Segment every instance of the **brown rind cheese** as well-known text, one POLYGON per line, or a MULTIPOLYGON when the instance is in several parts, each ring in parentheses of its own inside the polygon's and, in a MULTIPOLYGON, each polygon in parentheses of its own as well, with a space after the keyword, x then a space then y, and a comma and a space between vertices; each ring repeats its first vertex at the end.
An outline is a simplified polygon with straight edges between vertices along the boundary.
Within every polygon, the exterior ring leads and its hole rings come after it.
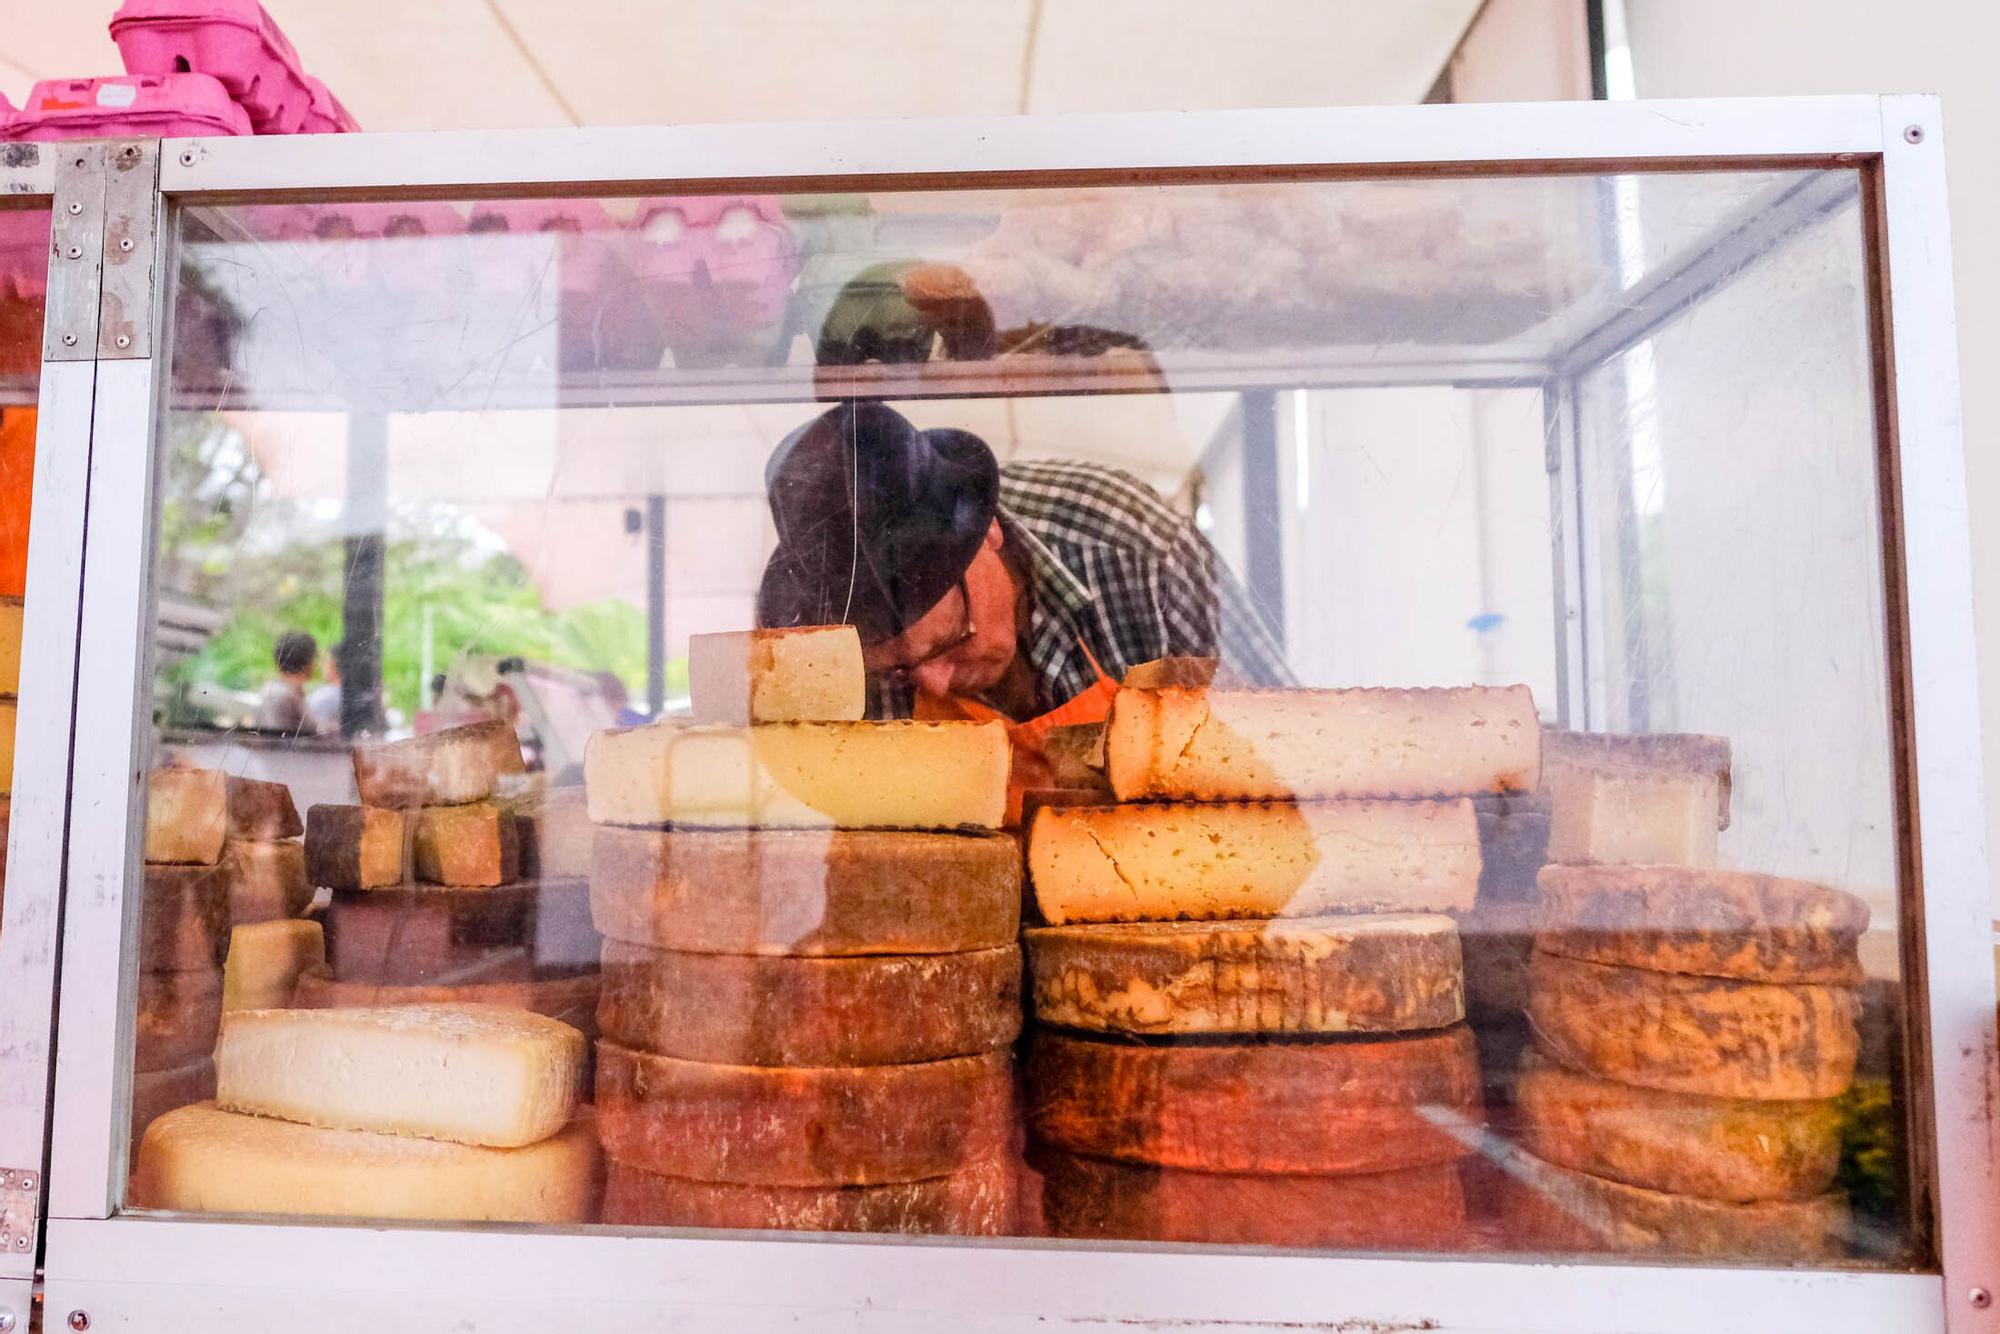
POLYGON ((1388 1032, 1444 1028, 1464 1018, 1465 1001, 1457 927, 1449 917, 1415 913, 1250 921, 1088 924, 1030 929, 1026 937, 1035 1017, 1042 1024, 1136 1035, 1388 1032))
POLYGON ((153 770, 148 780, 145 858, 148 863, 213 864, 220 859, 229 824, 226 777, 218 770, 172 767, 153 770))
POLYGON ((412 879, 410 817, 407 812, 382 807, 318 804, 308 809, 304 846, 310 883, 336 891, 364 890, 405 885, 412 879))
POLYGON ((179 971, 141 972, 138 979, 134 1069, 141 1072, 167 1071, 194 1064, 212 1055, 221 1024, 223 1001, 223 975, 220 967, 179 971))
POLYGON ((1857 946, 1869 919, 1868 905, 1853 895, 1803 881, 1741 871, 1670 866, 1548 866, 1539 877, 1543 900, 1538 948, 1567 957, 1661 971, 1779 983, 1858 985, 1863 977, 1857 946))
POLYGON ((148 972, 220 968, 227 955, 230 929, 233 867, 226 862, 212 865, 188 864, 147 864, 144 869, 144 886, 140 908, 140 969, 148 972))
POLYGON ((668 1176, 741 1184, 820 1187, 914 1181, 946 1175, 1006 1151, 1013 1137, 1011 1054, 1008 1050, 910 1065, 811 1069, 710 1064, 646 1054, 607 1041, 598 1044, 597 1101, 600 1132, 610 1158, 668 1176))
POLYGON ((232 922, 239 925, 299 916, 307 909, 315 894, 308 879, 303 845, 294 841, 256 841, 231 839, 225 847, 224 862, 229 868, 229 909, 232 922))
POLYGON ((522 773, 526 768, 512 724, 499 720, 488 720, 397 741, 354 747, 353 762, 358 791, 364 806, 402 809, 465 804, 493 796, 501 775, 522 773))
POLYGON ((644 830, 604 827, 596 832, 590 892, 597 927, 608 939, 693 952, 824 956, 961 952, 1012 945, 1019 933, 1020 861, 1016 843, 1006 836, 875 831, 758 831, 644 830))
POLYGON ((1853 988, 1761 983, 1625 968, 1565 958, 1537 950, 1531 965, 1529 1017, 1540 1049, 1562 1065, 1609 1079, 1650 1088, 1728 1098, 1800 1100, 1835 1097, 1851 1084, 1858 1051, 1858 994, 1853 988))
POLYGON ((1027 1066, 1026 1095, 1030 1128, 1045 1145, 1088 1156, 1210 1172, 1336 1175, 1393 1171, 1451 1163, 1468 1152, 1464 1141, 1481 1122, 1479 1077, 1472 1034, 1462 1027, 1424 1035, 1310 1043, 1155 1046, 1038 1033, 1027 1066))
POLYGON ((675 1178, 610 1160, 602 1221, 612 1225, 984 1236, 1010 1235, 1016 1220, 1016 1168, 1010 1159, 1001 1155, 927 1180, 860 1186, 802 1187, 734 1184, 675 1178))
POLYGON ((596 973, 508 982, 472 983, 439 986, 375 984, 341 982, 320 971, 301 975, 293 996, 293 1006, 307 1009, 444 1004, 478 1004, 527 1011, 558 1019, 594 1040, 601 981, 596 973))
POLYGON ((1536 909, 1525 905, 1501 904, 1482 906, 1458 916, 1457 921, 1464 971, 1467 1015, 1476 1023, 1495 1019, 1520 1022, 1528 1004, 1530 963, 1534 952, 1536 909))
POLYGON ((425 808, 415 815, 412 837, 412 865, 418 881, 445 886, 486 887, 508 884, 520 877, 520 846, 516 817, 490 802, 476 802, 462 805, 425 808))
POLYGON ((1220 1245, 1384 1249, 1451 1249, 1463 1244, 1465 1197, 1456 1163, 1364 1175, 1321 1176, 1221 1174, 1113 1162, 1043 1149, 1033 1159, 1043 1178, 1043 1207, 1051 1235, 1064 1238, 1199 1243, 1220 1245))
POLYGON ((146 1128, 158 1117, 178 1108, 211 1099, 216 1093, 216 1068, 212 1057, 205 1056, 191 1064, 175 1069, 134 1073, 132 1088, 131 1152, 136 1161, 137 1148, 146 1128))
POLYGON ((638 1050, 694 1061, 755 1066, 863 1066, 926 1062, 988 1051, 1011 1044, 1021 1028, 1021 955, 1017 946, 951 954, 811 958, 705 954, 651 949, 613 941, 604 946, 599 1029, 607 1039, 638 1050))
POLYGON ((273 841, 297 838, 304 832, 304 826, 289 789, 285 783, 232 776, 227 779, 228 837, 233 840, 273 841))
POLYGON ((541 971, 571 971, 596 961, 595 939, 572 940, 545 958, 540 941, 542 922, 583 921, 587 889, 578 882, 563 884, 520 884, 486 888, 433 887, 336 893, 325 915, 328 957, 334 978, 346 982, 438 985, 525 980, 541 971))
POLYGON ((1808 1200, 1823 1194, 1833 1182, 1840 1155, 1841 1118, 1832 1101, 1753 1101, 1652 1090, 1579 1074, 1531 1057, 1520 1073, 1514 1094, 1527 1146, 1538 1157, 1563 1167, 1657 1191, 1741 1203, 1768 1200, 1808 1200))

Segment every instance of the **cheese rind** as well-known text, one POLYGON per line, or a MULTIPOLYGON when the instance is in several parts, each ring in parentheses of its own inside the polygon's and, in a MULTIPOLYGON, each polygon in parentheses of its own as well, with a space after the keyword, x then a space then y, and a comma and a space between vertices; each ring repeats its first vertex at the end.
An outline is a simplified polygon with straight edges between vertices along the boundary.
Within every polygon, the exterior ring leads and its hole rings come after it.
POLYGON ((1149 690, 1165 688, 1206 688, 1215 684, 1222 669, 1220 660, 1214 657, 1180 655, 1164 657, 1136 664, 1126 670, 1119 684, 1127 688, 1149 690))
POLYGON ((136 1005, 134 1070, 152 1072, 181 1068, 207 1058, 213 1053, 222 1017, 222 969, 218 968, 139 973, 136 1005))
POLYGON ((227 792, 230 840, 273 841, 297 838, 303 833, 304 827, 288 787, 283 783, 232 776, 227 779, 227 792))
POLYGON ((1539 1048, 1560 1064, 1609 1079, 1650 1088, 1730 1098, 1789 1100, 1830 1098, 1843 1092, 1852 1080, 1858 1052, 1859 994, 1850 987, 1783 985, 1665 973, 1563 958, 1538 949, 1531 965, 1529 1016, 1539 1048))
POLYGON ((1539 1158, 1573 1170, 1666 1193, 1743 1203, 1764 1200, 1808 1200, 1823 1194, 1833 1183, 1840 1156, 1841 1117, 1831 1100, 1779 1102, 1708 1097, 1648 1089, 1583 1075, 1531 1058, 1519 1074, 1515 1094, 1527 1147, 1539 1158))
POLYGON ((981 1236, 1009 1235, 1014 1229, 1016 1213, 1016 1170, 1005 1156, 997 1156, 933 1179, 863 1186, 805 1187, 738 1185, 666 1176, 610 1160, 602 1221, 630 1226, 822 1231, 981 1236))
POLYGON ((1016 841, 1003 835, 960 835, 883 831, 759 831, 633 830, 607 827, 597 830, 591 878, 592 912, 606 938, 663 948, 707 953, 826 956, 949 953, 1008 946, 1017 938, 1021 912, 1020 857, 1016 841))
POLYGON ((866 680, 858 631, 849 624, 692 635, 689 640, 688 668, 691 705, 695 722, 732 724, 860 720, 866 708, 866 680))
POLYGON ((282 1008, 291 1005, 298 978, 307 971, 325 968, 324 934, 320 922, 294 919, 278 919, 236 926, 232 931, 224 973, 224 1011, 282 1008))
POLYGON ((1781 983, 1859 984, 1864 976, 1857 949, 1870 915, 1866 903, 1851 894, 1802 881, 1742 871, 1672 866, 1548 867, 1541 873, 1540 949, 1568 957, 1656 970, 1781 983))
POLYGON ((1543 729, 1541 746, 1545 784, 1539 796, 1547 800, 1546 781, 1554 770, 1568 765, 1607 766, 1662 775, 1677 774, 1714 780, 1718 802, 1715 824, 1719 830, 1729 828, 1733 780, 1731 745, 1726 737, 1697 734, 1661 733, 1629 734, 1581 732, 1552 727, 1543 729))
POLYGON ((413 825, 412 860, 417 880, 438 885, 474 887, 495 886, 513 882, 520 874, 520 847, 515 816, 486 801, 454 806, 431 807, 418 811, 413 825))
POLYGON ((1086 1156, 1210 1172, 1338 1175, 1392 1171, 1452 1163, 1469 1151, 1464 1142, 1481 1123, 1480 1086, 1472 1035, 1459 1027, 1430 1034, 1327 1043, 1143 1046, 1042 1032, 1034 1040, 1027 1068, 1026 1095, 1031 1130, 1043 1143, 1086 1156))
POLYGON ((590 1122, 580 1119, 547 1140, 521 1148, 496 1148, 314 1126, 223 1111, 210 1103, 166 1113, 149 1127, 141 1143, 130 1194, 135 1206, 164 1210, 399 1219, 573 1224, 594 1221, 600 1188, 600 1154, 590 1122))
POLYGON ((1467 1013, 1477 1027, 1494 1022, 1520 1024, 1528 1004, 1530 966, 1535 944, 1536 909, 1521 904, 1503 903, 1490 906, 1482 905, 1458 917, 1459 937, 1464 969, 1467 1013))
POLYGON ((1561 864, 1653 863, 1703 867, 1714 866, 1718 855, 1717 811, 1720 798, 1714 775, 1662 772, 1566 762, 1550 767, 1548 778, 1551 806, 1548 860, 1561 864))
POLYGON ((604 949, 600 1028, 607 1039, 638 1050, 695 1061, 760 1066, 855 1066, 905 1064, 974 1054, 1009 1045, 1021 1028, 1021 955, 1015 946, 962 953, 838 958, 767 957, 659 951, 610 941, 604 949))
POLYGON ((322 804, 308 808, 304 846, 310 883, 337 891, 362 890, 405 885, 412 879, 410 817, 405 811, 380 807, 322 804))
POLYGON ((499 720, 489 720, 386 743, 355 746, 352 758, 362 805, 399 809, 455 805, 484 800, 495 793, 501 775, 522 773, 526 769, 512 724, 499 720))
POLYGON ((1390 1032, 1447 1027, 1465 1017, 1458 929, 1448 916, 1387 914, 1254 921, 1094 924, 1029 929, 1026 934, 1037 1022, 1087 1030, 1138 1034, 1390 1032))
POLYGON ((171 971, 220 968, 226 957, 230 935, 233 867, 225 862, 214 865, 188 864, 184 865, 150 864, 144 868, 144 885, 141 902, 139 966, 142 971, 171 971))
POLYGON ((255 841, 232 839, 226 843, 223 860, 229 869, 229 912, 232 922, 238 925, 298 916, 305 911, 315 895, 307 876, 305 852, 302 844, 292 841, 255 841))
POLYGON ((1540 726, 1526 686, 1503 688, 1286 690, 1120 689, 1111 710, 1106 745, 1108 779, 1120 800, 1254 801, 1359 798, 1415 798, 1533 790, 1539 771, 1540 726))
POLYGON ((475 1005, 426 1005, 353 1009, 241 1011, 228 1016, 216 1052, 219 1108, 320 1126, 506 1148, 530 1145, 559 1132, 572 1116, 587 1045, 579 1031, 542 1015, 475 1005))
POLYGON ((151 863, 213 864, 220 860, 229 826, 226 775, 216 770, 187 768, 156 768, 148 778, 145 860, 151 863))
POLYGON ((432 887, 335 893, 325 915, 332 976, 344 982, 408 985, 432 985, 516 981, 594 966, 602 943, 590 925, 587 887, 574 881, 475 888, 432 887))
POLYGON ((468 1004, 525 1011, 559 1020, 594 1041, 601 980, 595 972, 517 982, 474 983, 433 986, 337 982, 324 972, 310 971, 300 976, 291 1003, 300 1009, 317 1009, 448 1004, 468 1004))
POLYGON ((1302 805, 1271 803, 1216 805, 1183 804, 1042 808, 1029 835, 1029 865, 1038 907, 1048 923, 1303 916, 1345 911, 1440 912, 1472 907, 1481 863, 1473 805, 1458 801, 1347 801, 1302 805))
POLYGON ((595 733, 587 743, 585 769, 590 817, 600 825, 934 830, 999 827, 1006 811, 1009 746, 1001 723, 893 721, 878 722, 786 723, 750 727, 657 725, 595 733))
POLYGON ((913 1181, 943 1176, 1000 1154, 1012 1140, 1011 1052, 1001 1051, 910 1065, 818 1068, 757 1067, 690 1062, 638 1052, 608 1041, 599 1044, 596 1101, 606 1154, 621 1162, 670 1176, 739 1184, 819 1187, 913 1181))

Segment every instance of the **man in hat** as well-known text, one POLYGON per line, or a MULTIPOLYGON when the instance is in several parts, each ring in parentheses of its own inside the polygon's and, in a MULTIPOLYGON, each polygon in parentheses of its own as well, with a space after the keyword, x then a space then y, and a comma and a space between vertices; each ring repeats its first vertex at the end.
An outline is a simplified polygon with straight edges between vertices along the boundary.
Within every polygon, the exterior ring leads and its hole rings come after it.
POLYGON ((780 540, 759 590, 759 621, 766 626, 851 623, 860 631, 871 688, 871 717, 997 718, 1009 725, 1020 782, 1037 787, 1043 739, 1051 726, 1102 721, 1123 672, 1138 663, 1173 655, 1215 657, 1244 684, 1286 684, 1291 679, 1275 638, 1204 536, 1146 485, 1118 470, 1067 461, 999 464, 982 439, 961 430, 919 430, 884 403, 845 402, 785 438, 766 467, 767 492, 780 540))

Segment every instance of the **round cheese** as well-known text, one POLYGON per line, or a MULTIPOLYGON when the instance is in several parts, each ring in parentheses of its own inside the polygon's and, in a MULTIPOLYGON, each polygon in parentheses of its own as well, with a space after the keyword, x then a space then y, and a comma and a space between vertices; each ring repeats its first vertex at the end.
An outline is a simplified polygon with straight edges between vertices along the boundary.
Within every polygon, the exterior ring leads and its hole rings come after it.
POLYGON ((217 967, 171 972, 141 972, 138 979, 134 1069, 141 1072, 167 1071, 187 1066, 211 1057, 220 1027, 223 1005, 223 971, 217 967))
POLYGON ((1858 985, 1863 977, 1857 949, 1870 912, 1854 895, 1802 881, 1740 871, 1688 866, 1548 866, 1541 871, 1542 907, 1538 948, 1567 957, 1660 971, 1780 983, 1858 985))
POLYGON ((787 831, 651 830, 602 827, 596 832, 591 879, 592 906, 598 928, 608 938, 660 948, 705 953, 828 956, 964 952, 1013 945, 1019 933, 1021 858, 1015 841, 1007 836, 883 831, 787 831))
POLYGON ((1530 1020, 1540 1047, 1563 1066, 1650 1088, 1732 1098, 1787 1100, 1829 1098, 1845 1091, 1852 1079, 1858 1053, 1858 994, 1853 988, 1759 983, 1618 967, 1563 958, 1538 950, 1531 965, 1530 1020))
POLYGON ((1007 1157, 995 1157, 934 1179, 866 1186, 802 1187, 727 1184, 666 1176, 610 1161, 602 1221, 612 1225, 997 1236, 1013 1232, 1016 1214, 1016 1169, 1007 1157))
POLYGON ((144 887, 140 910, 140 967, 142 971, 176 971, 220 967, 226 957, 231 923, 231 885, 233 864, 226 860, 215 864, 147 864, 144 869, 144 887))
POLYGON ((1087 924, 1031 929, 1026 933, 1035 1016, 1040 1023, 1090 1030, 1138 1034, 1201 1034, 1389 1032, 1447 1027, 1465 1016, 1458 931, 1449 916, 1386 914, 1245 921, 1087 924))
POLYGON ((1462 1156, 1481 1119, 1479 1078, 1472 1035, 1460 1027, 1437 1033, 1395 1038, 1300 1044, 1144 1046, 1044 1033, 1037 1035, 1027 1069, 1027 1106, 1034 1135, 1049 1146, 1089 1156, 1212 1172, 1326 1175, 1381 1172, 1449 1163, 1462 1156))
POLYGON ((657 950, 611 941, 604 948, 600 1031, 607 1039, 638 1050, 695 1061, 762 1066, 852 1066, 906 1064, 978 1053, 1011 1044, 1021 1028, 1021 960, 1018 946, 961 953, 823 958, 720 955, 657 950))
POLYGON ((813 1068, 756 1067, 692 1062, 640 1052, 607 1041, 599 1044, 596 1101, 606 1153, 619 1161, 665 1175, 740 1184, 824 1187, 913 1181, 946 1175, 1008 1148, 1013 1130, 1011 1053, 1003 1051, 911 1065, 813 1068))
POLYGON ((558 1019, 592 1038, 596 1037, 600 979, 596 972, 516 982, 474 983, 433 986, 411 986, 337 982, 322 972, 308 972, 300 976, 291 1002, 298 1008, 336 1008, 464 1003, 519 1009, 558 1019))
POLYGON ((1758 1101, 1669 1092, 1632 1086, 1564 1070, 1532 1057, 1519 1074, 1515 1095, 1526 1144, 1538 1157, 1564 1167, 1658 1191, 1735 1202, 1812 1199, 1826 1191, 1833 1182, 1840 1155, 1840 1117, 1831 1101, 1758 1101))
POLYGON ((1118 1163, 1050 1150, 1036 1154, 1035 1164, 1043 1176, 1043 1206, 1051 1234, 1059 1237, 1260 1246, 1387 1249, 1446 1249, 1462 1243, 1466 1204, 1456 1164, 1371 1174, 1332 1176, 1218 1174, 1118 1163))
POLYGON ((216 1089, 216 1068, 212 1058, 205 1057, 188 1065, 176 1069, 135 1073, 133 1081, 131 1127, 132 1154, 136 1155, 141 1138, 149 1125, 159 1117, 175 1109, 212 1099, 216 1089))

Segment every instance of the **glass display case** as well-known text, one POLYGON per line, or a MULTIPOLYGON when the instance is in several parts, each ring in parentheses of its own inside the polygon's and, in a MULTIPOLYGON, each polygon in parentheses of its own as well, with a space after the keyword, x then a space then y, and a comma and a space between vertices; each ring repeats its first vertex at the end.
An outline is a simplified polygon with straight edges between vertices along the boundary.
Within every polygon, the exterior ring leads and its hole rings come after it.
POLYGON ((731 1328, 1938 1329, 1994 1326, 1993 991, 1938 115, 1924 98, 1483 108, 106 145, 104 271, 79 603, 47 1256, 48 1311, 77 1329, 352 1324, 731 1328))

